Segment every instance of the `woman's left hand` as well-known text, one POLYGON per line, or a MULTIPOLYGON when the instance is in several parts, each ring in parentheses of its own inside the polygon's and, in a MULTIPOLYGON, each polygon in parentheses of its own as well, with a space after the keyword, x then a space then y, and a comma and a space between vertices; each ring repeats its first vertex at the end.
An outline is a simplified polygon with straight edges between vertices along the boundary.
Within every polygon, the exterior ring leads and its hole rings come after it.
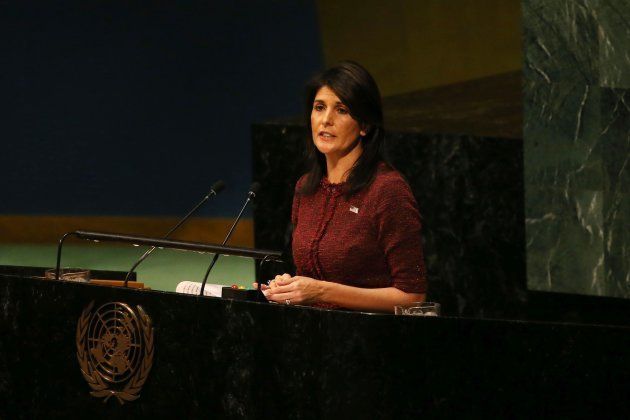
POLYGON ((295 277, 276 279, 276 287, 266 290, 266 296, 268 300, 284 304, 309 304, 319 301, 323 292, 324 282, 307 277, 299 276, 295 277))

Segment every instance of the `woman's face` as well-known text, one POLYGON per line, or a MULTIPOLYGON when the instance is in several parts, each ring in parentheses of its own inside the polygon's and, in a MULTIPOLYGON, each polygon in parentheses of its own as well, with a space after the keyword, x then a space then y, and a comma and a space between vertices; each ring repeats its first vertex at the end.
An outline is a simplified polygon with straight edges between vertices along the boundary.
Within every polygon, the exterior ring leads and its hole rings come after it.
POLYGON ((328 157, 341 157, 345 156, 360 146, 359 136, 365 136, 366 132, 354 118, 349 113, 347 107, 343 104, 334 91, 326 86, 322 86, 316 94, 311 112, 311 125, 313 141, 317 149, 323 154, 328 157))

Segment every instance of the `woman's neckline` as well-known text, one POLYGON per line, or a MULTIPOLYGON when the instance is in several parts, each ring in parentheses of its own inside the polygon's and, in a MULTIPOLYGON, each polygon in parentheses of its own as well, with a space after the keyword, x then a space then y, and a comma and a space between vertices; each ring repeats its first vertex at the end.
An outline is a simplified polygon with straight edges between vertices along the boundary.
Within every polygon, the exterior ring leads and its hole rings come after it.
POLYGON ((330 182, 328 178, 329 177, 323 176, 321 180, 323 184, 326 184, 332 186, 342 186, 346 184, 347 182, 348 181, 343 181, 336 183, 330 182))
POLYGON ((326 176, 321 178, 320 183, 321 189, 326 193, 334 196, 341 195, 344 191, 347 183, 345 181, 338 183, 331 183, 326 176))

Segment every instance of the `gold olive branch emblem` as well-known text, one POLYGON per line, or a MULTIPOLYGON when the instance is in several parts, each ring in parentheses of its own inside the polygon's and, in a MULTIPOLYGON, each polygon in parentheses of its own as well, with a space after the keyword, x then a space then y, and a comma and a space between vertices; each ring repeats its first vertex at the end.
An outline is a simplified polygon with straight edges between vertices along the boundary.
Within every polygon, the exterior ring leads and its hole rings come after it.
MULTIPOLYGON (((106 402, 114 395, 121 405, 126 401, 132 401, 139 398, 139 394, 147 379, 152 366, 154 353, 153 330, 150 318, 141 306, 137 306, 138 320, 142 336, 143 345, 133 344, 127 335, 120 333, 108 331, 95 338, 89 338, 90 323, 93 318, 101 315, 97 312, 93 315, 94 300, 83 311, 78 321, 76 333, 77 357, 83 376, 92 390, 90 394, 106 402), (115 372, 128 371, 133 373, 126 382, 122 389, 115 389, 110 386, 116 381, 101 372, 90 357, 90 351, 99 363, 106 361, 100 348, 87 346, 88 338, 106 348, 112 356, 109 360, 115 372), (123 354, 127 350, 133 346, 142 349, 142 356, 135 371, 123 354)), ((116 321, 124 325, 124 331, 133 330, 135 326, 126 312, 116 321)), ((119 305, 131 312, 131 308, 124 304, 114 304, 119 305)))

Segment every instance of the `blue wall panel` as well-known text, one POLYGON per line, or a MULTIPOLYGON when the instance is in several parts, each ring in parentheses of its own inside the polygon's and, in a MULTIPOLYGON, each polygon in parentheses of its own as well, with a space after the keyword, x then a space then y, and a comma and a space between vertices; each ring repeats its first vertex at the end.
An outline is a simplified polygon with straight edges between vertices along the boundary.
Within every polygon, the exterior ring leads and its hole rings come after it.
POLYGON ((251 153, 250 124, 274 117, 301 113, 303 84, 323 64, 314 3, 310 1, 286 1, 126 2, 89 2, 80 0, 63 2, 0 2, 1 65, 0 82, 2 123, 0 127, 1 214, 142 215, 181 215, 206 192, 213 181, 222 177, 228 185, 226 192, 203 212, 208 216, 225 216, 235 214, 251 181, 251 153))

